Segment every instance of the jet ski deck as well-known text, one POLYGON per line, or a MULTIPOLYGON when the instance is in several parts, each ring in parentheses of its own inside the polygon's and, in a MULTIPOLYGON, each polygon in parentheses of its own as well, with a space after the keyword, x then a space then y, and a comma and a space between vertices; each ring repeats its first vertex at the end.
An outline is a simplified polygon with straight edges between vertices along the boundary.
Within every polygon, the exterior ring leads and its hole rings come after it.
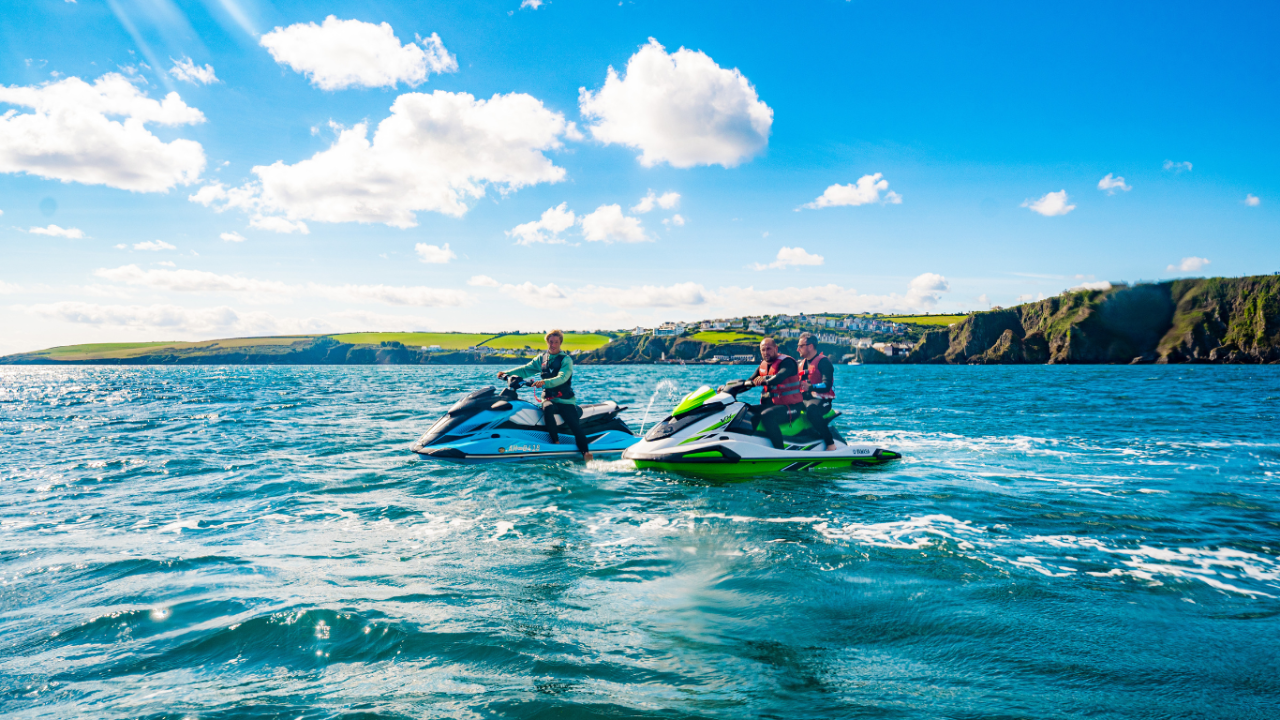
MULTIPOLYGON (((786 447, 780 450, 774 448, 748 405, 735 399, 735 395, 747 388, 731 384, 719 392, 705 386, 687 395, 672 413, 623 454, 623 458, 634 461, 638 468, 651 468, 709 477, 761 475, 785 472, 837 471, 879 465, 901 458, 900 454, 871 444, 846 442, 833 427, 836 450, 828 451, 816 431, 802 415, 782 427, 786 447)), ((828 418, 838 416, 834 411, 828 418)))
MULTIPOLYGON (((467 464, 521 461, 535 459, 571 459, 580 457, 572 434, 557 416, 558 442, 553 444, 544 424, 541 408, 518 397, 515 387, 528 385, 514 382, 508 390, 498 394, 493 387, 481 388, 462 398, 417 441, 410 448, 422 458, 467 464)), ((597 456, 617 456, 638 440, 618 415, 625 409, 612 401, 579 406, 582 412, 579 425, 587 439, 590 451, 597 456)))

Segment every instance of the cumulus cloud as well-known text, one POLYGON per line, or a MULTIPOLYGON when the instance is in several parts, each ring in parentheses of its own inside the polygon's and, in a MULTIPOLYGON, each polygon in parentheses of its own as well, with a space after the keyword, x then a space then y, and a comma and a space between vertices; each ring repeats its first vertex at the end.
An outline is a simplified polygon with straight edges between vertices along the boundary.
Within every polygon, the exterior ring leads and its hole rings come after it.
POLYGON ((579 91, 579 105, 583 116, 593 121, 589 128, 594 138, 605 144, 619 144, 640 150, 639 162, 647 167, 665 162, 678 168, 717 164, 732 168, 766 148, 774 111, 758 98, 756 90, 738 69, 724 69, 703 52, 682 49, 670 54, 652 37, 628 62, 624 77, 609 67, 604 86, 594 93, 582 87, 579 91))
POLYGON ((936 305, 940 298, 941 293, 950 292, 949 283, 944 276, 934 273, 925 273, 916 277, 909 283, 906 301, 909 306, 915 308, 930 308, 936 305))
POLYGON ((155 241, 146 241, 135 243, 132 249, 143 251, 153 251, 176 250, 175 246, 164 241, 157 240, 155 241))
POLYGON ((21 291, 21 286, 11 283, 0 281, 0 294, 13 294, 21 291))
POLYGON ((1070 291, 1096 290, 1106 291, 1112 288, 1112 284, 1107 281, 1091 281, 1089 282, 1085 282, 1071 288, 1070 291))
POLYGON ((321 25, 301 23, 284 28, 278 27, 261 37, 260 44, 268 50, 275 61, 307 76, 313 85, 323 90, 336 90, 354 87, 395 87, 400 81, 414 87, 426 80, 429 74, 457 71, 456 58, 447 51, 437 34, 420 40, 422 48, 412 42, 402 46, 389 23, 377 25, 356 20, 340 20, 330 14, 321 25))
POLYGON ((415 245, 415 251, 421 262, 429 264, 446 264, 451 260, 458 257, 450 248, 449 244, 445 243, 442 247, 427 244, 419 243, 415 245))
POLYGON ((822 265, 824 261, 823 256, 806 252, 803 248, 782 247, 778 252, 775 261, 767 264, 755 263, 752 267, 758 271, 772 269, 784 269, 788 267, 805 265, 810 266, 822 265))
POLYGON ((1037 200, 1027 199, 1020 207, 1027 207, 1032 211, 1047 217, 1064 215, 1075 209, 1075 205, 1070 204, 1065 189, 1057 192, 1049 192, 1037 200))
POLYGON ((293 221, 277 216, 254 215, 250 219, 249 223, 251 227, 278 233, 289 234, 296 232, 304 235, 309 234, 309 229, 303 221, 293 221))
POLYGON ((522 0, 520 7, 520 9, 528 8, 534 10, 536 10, 544 4, 544 0, 522 0))
POLYGON ((1207 258, 1191 256, 1192 257, 1185 257, 1178 263, 1168 265, 1166 269, 1169 272, 1198 272, 1211 263, 1207 258))
POLYGON ((589 241, 602 241, 607 243, 620 242, 643 242, 653 240, 645 232, 639 219, 623 215, 620 204, 601 205, 596 211, 582 217, 580 221, 584 238, 589 241))
POLYGON ((874 203, 898 204, 902 202, 901 196, 890 190, 882 198, 881 193, 888 190, 889 182, 884 180, 881 173, 861 176, 854 184, 841 185, 836 183, 828 187, 820 197, 809 203, 805 204, 804 208, 815 209, 840 206, 857 206, 874 203))
POLYGON ((1242 201, 1246 206, 1252 207, 1256 207, 1261 204, 1261 200, 1256 196, 1252 194, 1247 194, 1246 200, 1242 201))
POLYGON ((606 304, 617 307, 636 308, 668 308, 693 307, 705 305, 716 300, 716 296, 705 289, 702 285, 692 282, 687 282, 665 286, 653 286, 649 285, 618 288, 590 285, 583 287, 574 293, 575 302, 606 304))
POLYGON ((227 242, 235 242, 237 243, 246 241, 246 238, 237 232, 234 231, 230 232, 225 232, 220 234, 220 239, 227 242))
POLYGON ((185 185, 197 181, 205 166, 205 155, 199 143, 181 138, 166 143, 149 131, 147 125, 177 126, 203 123, 206 117, 198 110, 185 104, 176 93, 170 93, 161 101, 153 100, 121 74, 108 72, 91 85, 76 77, 38 86, 0 86, 0 102, 33 109, 27 114, 12 110, 0 116, 0 172, 12 173, 23 172, 49 179, 118 188, 138 192, 162 192, 180 184, 185 185))
POLYGON ((664 225, 679 226, 685 225, 686 221, 684 217, 677 213, 670 218, 665 219, 662 221, 664 225))
POLYGON ((516 244, 523 245, 529 245, 537 243, 562 244, 566 242, 559 237, 559 233, 570 228, 575 224, 576 216, 572 211, 567 209, 567 203, 562 203, 557 206, 544 211, 539 220, 521 224, 509 231, 505 231, 506 236, 516 238, 516 244))
POLYGON ((175 63, 168 71, 175 79, 196 84, 211 84, 219 81, 212 66, 207 64, 202 67, 198 66, 187 56, 179 60, 170 59, 175 63))
POLYGON ((500 283, 489 276, 481 275, 475 275, 477 276, 472 276, 468 282, 468 285, 479 287, 499 287, 500 283))
POLYGON ((29 313, 52 320, 89 325, 188 332, 198 334, 242 333, 247 334, 267 334, 276 330, 278 325, 271 315, 265 312, 242 313, 225 306, 195 309, 166 304, 140 305, 104 305, 67 301, 57 303, 28 306, 24 308, 29 313))
POLYGON ((681 196, 677 192, 670 191, 658 197, 651 189, 645 197, 640 200, 636 205, 631 207, 631 212, 642 214, 650 212, 656 207, 660 207, 663 209, 673 209, 677 207, 681 196))
POLYGON ((81 239, 87 236, 79 228, 63 228, 55 224, 51 224, 46 227, 32 227, 27 231, 32 234, 75 239, 81 239))
POLYGON ((366 122, 344 129, 329 148, 292 166, 280 162, 251 169, 259 180, 237 188, 224 188, 215 182, 189 197, 219 211, 234 207, 264 215, 283 215, 292 221, 383 223, 400 228, 416 227, 415 211, 433 211, 460 218, 468 209, 464 199, 483 197, 489 185, 504 193, 543 182, 556 183, 565 177, 565 169, 555 166, 543 152, 561 147, 560 136, 568 136, 572 124, 529 95, 513 93, 480 100, 468 94, 437 91, 431 94, 407 93, 398 97, 370 140, 366 122))
POLYGON ((1188 161, 1176 162, 1169 160, 1165 160, 1163 164, 1163 169, 1167 171, 1171 171, 1175 173, 1190 172, 1193 168, 1192 163, 1188 161))
POLYGON ((244 294, 260 299, 290 300, 305 296, 346 299, 353 302, 370 301, 396 305, 427 307, 458 306, 470 302, 471 296, 463 291, 416 286, 361 285, 357 284, 329 285, 314 283, 296 284, 226 275, 203 271, 179 269, 172 270, 160 269, 143 270, 136 265, 128 265, 117 268, 106 268, 95 271, 95 276, 109 281, 167 291, 201 293, 229 293, 244 294))
POLYGON ((1118 190, 1127 192, 1133 188, 1126 184, 1124 177, 1115 177, 1109 172, 1105 177, 1100 180, 1097 186, 1099 190, 1107 192, 1108 195, 1112 195, 1118 190))
POLYGON ((571 304, 568 295, 555 284, 551 282, 545 286, 538 286, 531 282, 527 281, 519 285, 504 284, 499 288, 499 292, 525 305, 544 309, 565 307, 571 304))

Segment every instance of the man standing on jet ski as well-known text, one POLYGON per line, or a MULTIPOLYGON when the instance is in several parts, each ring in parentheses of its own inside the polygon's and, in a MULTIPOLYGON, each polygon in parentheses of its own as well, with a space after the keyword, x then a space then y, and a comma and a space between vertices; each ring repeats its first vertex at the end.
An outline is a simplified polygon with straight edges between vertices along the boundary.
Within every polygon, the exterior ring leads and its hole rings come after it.
POLYGON ((583 455, 585 462, 594 459, 588 448, 588 442, 579 425, 580 410, 572 388, 573 362, 568 353, 561 350, 564 335, 559 329, 550 331, 545 337, 548 350, 520 368, 509 371, 502 371, 496 374, 501 380, 511 375, 520 378, 541 377, 532 384, 537 388, 544 388, 542 408, 544 423, 552 444, 559 443, 555 420, 556 415, 560 416, 573 434, 577 448, 583 455))
POLYGON ((836 449, 831 431, 824 416, 832 409, 832 404, 835 397, 834 386, 834 367, 830 360, 818 350, 811 333, 805 332, 799 336, 798 351, 801 356, 800 373, 803 398, 803 411, 810 423, 816 430, 825 443, 825 450, 832 451, 836 449))
POLYGON ((801 379, 796 361, 791 357, 780 352, 773 338, 765 338, 760 343, 762 361, 754 374, 744 382, 754 386, 763 386, 760 405, 753 407, 753 411, 758 413, 774 448, 781 450, 785 448, 780 425, 795 419, 802 410, 801 379))

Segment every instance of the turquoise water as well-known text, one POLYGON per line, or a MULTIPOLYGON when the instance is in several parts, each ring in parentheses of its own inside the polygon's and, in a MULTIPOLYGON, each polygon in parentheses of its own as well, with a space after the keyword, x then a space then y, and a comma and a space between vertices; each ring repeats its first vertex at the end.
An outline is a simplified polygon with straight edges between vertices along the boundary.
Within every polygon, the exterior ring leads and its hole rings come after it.
MULTIPOLYGON (((480 718, 497 717, 1274 718, 1280 705, 1280 371, 1274 367, 861 367, 837 369, 844 435, 904 452, 907 458, 886 468, 718 485, 636 470, 623 461, 469 467, 415 461, 406 448, 459 394, 487 381, 490 371, 475 367, 0 368, 0 714, 26 718, 480 718)), ((617 398, 634 430, 659 420, 680 393, 745 373, 747 368, 589 367, 574 382, 588 399, 617 398)))

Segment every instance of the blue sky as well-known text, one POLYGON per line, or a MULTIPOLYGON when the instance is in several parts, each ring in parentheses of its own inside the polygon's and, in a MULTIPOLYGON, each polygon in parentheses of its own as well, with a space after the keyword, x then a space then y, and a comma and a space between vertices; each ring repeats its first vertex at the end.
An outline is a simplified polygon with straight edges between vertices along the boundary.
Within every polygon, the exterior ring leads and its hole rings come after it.
POLYGON ((6 4, 0 41, 0 353, 68 343, 353 330, 591 329, 750 313, 798 311, 964 311, 1050 295, 1085 283, 1280 272, 1277 166, 1279 8, 1273 4, 977 4, 575 2, 365 3, 232 0, 39 0, 6 4))

